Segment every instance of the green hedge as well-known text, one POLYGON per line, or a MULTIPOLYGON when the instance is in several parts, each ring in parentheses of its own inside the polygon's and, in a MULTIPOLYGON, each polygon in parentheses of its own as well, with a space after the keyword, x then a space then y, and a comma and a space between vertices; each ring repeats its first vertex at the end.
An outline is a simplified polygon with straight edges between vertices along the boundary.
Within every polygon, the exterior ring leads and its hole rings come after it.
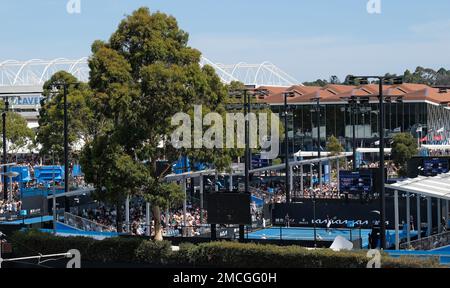
MULTIPOLYGON (((190 264, 198 266, 205 266, 231 268, 329 268, 366 268, 368 260, 365 251, 356 251, 336 252, 329 249, 321 249, 311 250, 298 246, 292 246, 284 247, 272 245, 246 244, 227 242, 215 242, 213 243, 201 244, 188 253, 184 252, 184 254, 190 254, 190 264)), ((440 267, 438 259, 420 260, 416 258, 404 257, 395 259, 383 254, 381 262, 383 268, 427 268, 440 267)))
POLYGON ((161 264, 165 265, 170 263, 171 255, 172 254, 171 243, 167 241, 161 241, 157 242, 153 241, 143 241, 136 250, 135 253, 136 258, 139 263, 152 264, 157 264, 155 265, 161 264))
POLYGON ((44 233, 33 230, 26 232, 17 232, 12 235, 11 240, 13 247, 13 253, 15 257, 30 256, 30 255, 63 253, 75 248, 80 251, 83 260, 95 262, 118 262, 133 263, 137 261, 135 252, 144 240, 136 238, 108 238, 101 241, 85 237, 58 237, 48 233, 44 233))
MULTIPOLYGON (((43 254, 63 253, 71 249, 78 249, 81 253, 83 261, 89 261, 97 263, 128 263, 172 267, 206 267, 229 268, 365 268, 369 259, 364 251, 340 252, 335 252, 329 249, 310 250, 297 246, 282 247, 273 245, 245 244, 233 242, 215 242, 196 245, 188 243, 180 245, 180 251, 172 252, 170 241, 157 242, 144 240, 136 238, 111 238, 100 241, 83 237, 57 237, 50 234, 32 231, 26 233, 18 232, 11 237, 14 256, 25 256, 43 254)), ((414 258, 401 258, 395 259, 383 254, 381 263, 383 268, 427 268, 440 267, 437 259, 421 260, 414 258)))

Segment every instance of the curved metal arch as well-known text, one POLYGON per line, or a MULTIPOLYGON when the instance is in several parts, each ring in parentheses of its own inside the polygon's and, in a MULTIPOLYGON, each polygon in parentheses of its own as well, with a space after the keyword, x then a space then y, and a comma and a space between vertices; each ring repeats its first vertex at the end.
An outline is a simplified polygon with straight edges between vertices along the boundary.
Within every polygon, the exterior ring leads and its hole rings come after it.
POLYGON ((82 78, 84 73, 90 74, 89 73, 89 70, 90 69, 83 69, 83 67, 77 67, 77 69, 75 69, 70 73, 74 76, 77 77, 79 81, 84 82, 84 81, 88 82, 89 81, 88 77, 87 79, 82 78), (75 76, 78 75, 80 76, 75 76))
POLYGON ((294 85, 305 86, 301 83, 299 83, 299 81, 290 75, 288 74, 272 63, 272 68, 268 67, 269 68, 272 70, 273 67, 275 71, 279 76, 284 79, 290 83, 291 83, 294 85))
POLYGON ((89 58, 87 57, 83 57, 79 59, 73 63, 69 70, 69 73, 72 73, 74 68, 78 65, 82 63, 84 61, 86 61, 86 64, 89 58))
MULTIPOLYGON (((275 71, 268 66, 264 66, 263 68, 274 74, 278 75, 276 76, 278 77, 287 83, 290 83, 288 84, 292 85, 296 83, 292 83, 289 79, 287 79, 281 75, 276 71, 275 71)), ((272 66, 274 66, 273 63, 272 66)))
POLYGON ((241 65, 248 64, 245 62, 240 62, 236 64, 233 69, 231 73, 232 76, 236 78, 234 75, 236 75, 233 73, 235 73, 237 69, 241 67, 241 65))
MULTIPOLYGON (((45 81, 46 77, 50 74, 50 70, 57 65, 61 65, 62 70, 68 71, 70 74, 78 73, 78 77, 84 78, 84 82, 88 77, 89 66, 83 65, 88 61, 89 57, 83 57, 77 60, 72 60, 64 58, 54 59, 50 61, 46 61, 38 59, 33 59, 25 62, 13 60, 7 60, 0 63, 0 71, 2 78, 5 78, 8 86, 18 85, 19 81, 23 81, 25 85, 35 85, 40 84, 45 81)), ((270 62, 266 61, 260 64, 248 64, 244 61, 234 65, 230 65, 215 63, 202 56, 200 62, 200 66, 208 65, 212 66, 216 71, 222 82, 227 83, 234 81, 246 82, 244 84, 261 85, 270 85, 274 86, 283 85, 287 86, 292 85, 301 85, 297 80, 270 62), (255 83, 248 83, 253 81, 255 83)))
MULTIPOLYGON (((9 76, 11 75, 10 71, 8 71, 0 70, 1 77, 0 81, 1 79, 0 85, 3 86, 4 86, 4 76, 6 76, 6 79, 10 79, 14 77, 16 75, 12 75, 12 77, 9 76)), ((4 66, 6 67, 7 64, 13 64, 13 63, 17 64, 21 63, 19 61, 11 59, 7 60, 6 60, 0 63, 0 68, 1 70, 3 65, 4 66)))
POLYGON ((202 56, 200 60, 206 62, 202 65, 209 65, 213 67, 214 69, 219 71, 230 78, 229 81, 227 81, 222 77, 221 77, 224 82, 228 82, 232 81, 233 80, 238 81, 238 79, 228 72, 220 67, 216 64, 205 57, 202 56))
POLYGON ((11 60, 6 60, 0 63, 0 69, 3 65, 7 64, 11 63, 9 62, 18 63, 16 64, 20 63, 20 62, 16 60, 10 59, 11 60))
POLYGON ((257 82, 258 77, 260 72, 264 66, 268 64, 270 64, 274 65, 268 61, 264 61, 264 62, 260 64, 258 69, 257 69, 254 80, 255 85, 257 82))
POLYGON ((56 59, 55 59, 49 62, 43 71, 39 80, 39 83, 42 83, 46 72, 47 72, 49 68, 57 62, 60 61, 68 61, 68 59, 64 58, 58 58, 56 59))
POLYGON ((12 84, 12 86, 16 85, 17 80, 25 67, 34 62, 43 61, 40 59, 33 59, 26 61, 21 67, 17 73, 12 84))

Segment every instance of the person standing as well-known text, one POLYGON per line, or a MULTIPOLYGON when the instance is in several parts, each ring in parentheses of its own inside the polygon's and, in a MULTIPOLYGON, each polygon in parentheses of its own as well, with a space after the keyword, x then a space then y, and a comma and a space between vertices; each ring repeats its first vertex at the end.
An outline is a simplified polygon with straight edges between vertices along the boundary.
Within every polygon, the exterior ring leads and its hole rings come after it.
POLYGON ((326 226, 326 231, 327 233, 330 232, 330 229, 332 222, 329 216, 330 215, 327 215, 326 226))
POLYGON ((444 234, 447 230, 447 228, 446 217, 442 217, 441 225, 442 227, 442 232, 444 232, 444 234))
POLYGON ((285 219, 285 224, 286 228, 289 228, 290 226, 290 218, 288 214, 286 214, 285 219))

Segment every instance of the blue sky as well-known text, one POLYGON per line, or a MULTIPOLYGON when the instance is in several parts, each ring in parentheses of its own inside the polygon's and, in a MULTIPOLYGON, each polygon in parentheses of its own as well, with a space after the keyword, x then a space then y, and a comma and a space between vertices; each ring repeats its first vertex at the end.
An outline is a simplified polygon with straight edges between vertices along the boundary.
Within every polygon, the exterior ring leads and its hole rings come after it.
POLYGON ((124 16, 141 6, 148 6, 153 11, 157 10, 173 15, 178 19, 180 26, 190 34, 190 43, 212 61, 230 64, 240 62, 259 63, 267 60, 275 64, 300 81, 307 81, 338 75, 341 79, 348 74, 402 73, 406 69, 413 69, 418 65, 435 68, 444 67, 450 70, 450 0, 419 1, 401 0, 381 0, 381 14, 368 14, 366 8, 367 0, 130 0, 81 0, 81 14, 69 14, 66 10, 67 0, 0 0, 0 18, 3 23, 0 44, 0 61, 9 59, 26 60, 34 58, 51 59, 59 57, 74 58, 90 55, 90 44, 97 39, 107 39, 124 16))

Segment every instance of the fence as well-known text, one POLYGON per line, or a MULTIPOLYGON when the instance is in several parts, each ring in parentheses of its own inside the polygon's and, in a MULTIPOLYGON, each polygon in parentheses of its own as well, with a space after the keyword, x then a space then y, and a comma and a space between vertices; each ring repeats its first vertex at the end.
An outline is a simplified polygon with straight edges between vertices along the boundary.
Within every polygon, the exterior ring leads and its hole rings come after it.
MULTIPOLYGON (((256 224, 245 226, 245 239, 252 239, 278 240, 295 241, 313 241, 316 233, 316 241, 333 241, 337 236, 341 236, 353 242, 358 243, 358 248, 362 243, 363 236, 361 229, 353 229, 349 228, 335 229, 335 228, 328 230, 324 228, 317 228, 315 233, 313 228, 305 227, 292 227, 288 228, 284 227, 263 227, 256 224)), ((199 237, 207 238, 211 238, 211 226, 206 224, 199 226, 178 226, 164 229, 164 236, 168 237, 183 238, 199 237)), ((216 225, 216 239, 239 239, 239 225, 216 225)))
MULTIPOLYGON (((211 225, 207 224, 192 226, 179 226, 175 227, 165 228, 163 234, 165 237, 180 238, 211 238, 211 225)), ((239 225, 216 225, 216 239, 234 239, 234 240, 239 238, 239 225)), ((246 235, 261 228, 254 226, 245 226, 246 235)))
POLYGON ((0 213, 0 222, 3 221, 11 221, 21 219, 23 218, 20 218, 20 213, 18 212, 7 211, 5 212, 0 213))
POLYGON ((112 228, 95 222, 75 215, 65 212, 64 215, 64 223, 75 228, 85 231, 104 232, 114 232, 112 228))
POLYGON ((450 231, 448 231, 443 233, 434 235, 424 238, 413 241, 412 240, 408 246, 408 243, 402 243, 400 246, 401 249, 408 250, 430 250, 438 248, 445 246, 450 245, 450 231))

